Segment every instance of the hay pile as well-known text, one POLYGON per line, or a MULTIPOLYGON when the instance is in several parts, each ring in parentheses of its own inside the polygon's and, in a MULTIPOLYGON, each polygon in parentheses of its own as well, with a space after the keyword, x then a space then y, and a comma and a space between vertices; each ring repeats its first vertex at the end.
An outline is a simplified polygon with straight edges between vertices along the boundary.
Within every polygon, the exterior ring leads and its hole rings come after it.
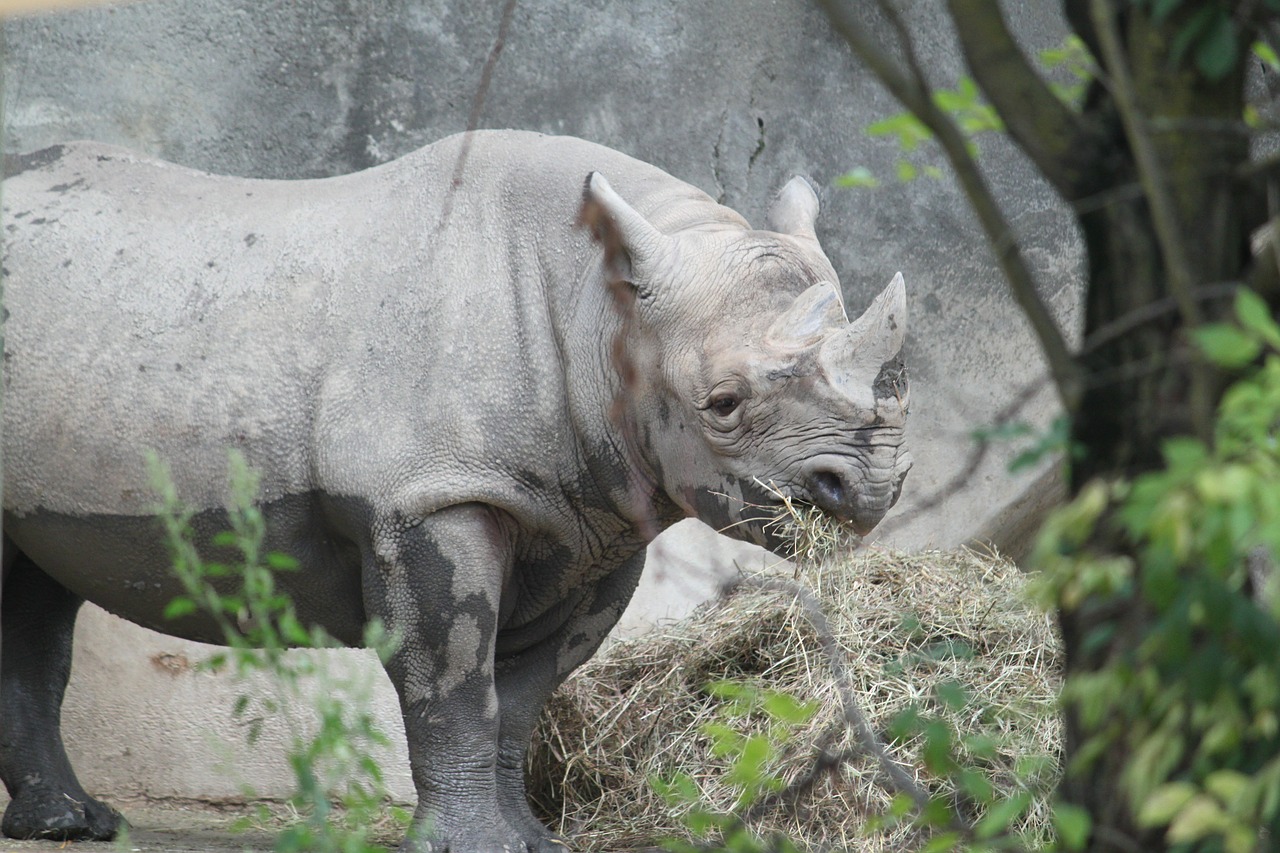
MULTIPOLYGON (((844 727, 838 691, 820 642, 793 596, 744 588, 721 603, 707 606, 685 621, 639 638, 614 644, 577 672, 553 698, 534 738, 530 772, 530 796, 549 821, 584 849, 622 849, 654 845, 665 837, 688 837, 676 812, 655 791, 649 780, 687 773, 698 781, 706 805, 728 811, 739 791, 723 779, 727 760, 714 758, 701 726, 716 718, 749 733, 766 731, 764 715, 727 718, 723 703, 703 690, 708 682, 725 679, 745 680, 821 704, 818 715, 798 729, 777 770, 788 782, 810 769, 822 738, 839 750, 855 743, 844 727)), ((1053 705, 1058 683, 1058 645, 1050 619, 1025 601, 1023 573, 1008 562, 963 552, 910 554, 866 552, 809 572, 800 579, 818 595, 846 657, 857 701, 883 740, 893 715, 915 702, 927 711, 943 711, 932 688, 951 679, 963 684, 975 698, 950 718, 962 733, 993 735, 1001 741, 997 756, 983 765, 999 790, 1012 793, 1015 766, 1039 763, 1042 768, 1034 788, 1051 788, 1059 734, 1053 705)), ((796 808, 774 809, 750 825, 763 835, 779 830, 806 848, 829 846, 869 851, 917 850, 921 837, 904 828, 872 832, 864 828, 869 815, 883 814, 891 799, 870 759, 855 759, 834 779, 829 773, 796 808)), ((891 748, 891 754, 931 791, 939 784, 925 775, 911 741, 891 748)), ((1027 820, 1030 833, 1044 832, 1049 813, 1041 795, 1027 820)))

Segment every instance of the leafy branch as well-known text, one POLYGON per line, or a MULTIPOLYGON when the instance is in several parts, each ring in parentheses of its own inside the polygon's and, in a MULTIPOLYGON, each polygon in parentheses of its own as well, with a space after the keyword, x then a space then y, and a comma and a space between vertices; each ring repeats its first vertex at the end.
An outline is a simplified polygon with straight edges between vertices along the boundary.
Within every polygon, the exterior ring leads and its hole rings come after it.
POLYGON ((847 4, 836 0, 818 0, 834 29, 873 71, 891 93, 935 135, 973 207, 1018 305, 1023 311, 1044 353, 1060 399, 1067 411, 1075 411, 1083 387, 1081 371, 1070 352, 1064 336, 1039 294, 1033 277, 1011 228, 972 155, 968 140, 953 120, 933 100, 928 82, 919 63, 910 34, 896 9, 889 3, 878 0, 877 7, 888 17, 898 36, 905 58, 905 65, 890 56, 855 19, 847 4))

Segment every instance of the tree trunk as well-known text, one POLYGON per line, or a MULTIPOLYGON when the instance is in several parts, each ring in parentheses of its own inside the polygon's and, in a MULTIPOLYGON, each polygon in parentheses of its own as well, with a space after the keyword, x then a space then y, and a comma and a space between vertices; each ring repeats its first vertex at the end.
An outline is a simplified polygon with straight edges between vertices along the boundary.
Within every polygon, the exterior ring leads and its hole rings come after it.
MULTIPOLYGON (((1248 140, 1243 127, 1243 63, 1216 83, 1171 58, 1171 43, 1184 18, 1154 23, 1142 9, 1126 3, 1115 26, 1129 67, 1139 132, 1147 135, 1158 169, 1144 176, 1134 154, 1134 134, 1123 127, 1112 80, 1096 82, 1086 105, 1087 116, 1109 128, 1114 156, 1103 196, 1077 201, 1078 217, 1089 257, 1083 350, 1079 358, 1086 378, 1081 405, 1073 414, 1072 436, 1082 452, 1071 467, 1072 494, 1094 479, 1130 478, 1162 467, 1161 443, 1170 436, 1205 435, 1224 382, 1221 374, 1198 362, 1185 333, 1196 318, 1187 316, 1169 266, 1169 247, 1161 244, 1148 180, 1161 181, 1192 288, 1191 299, 1202 320, 1221 316, 1231 302, 1221 284, 1240 281, 1248 263, 1249 212, 1233 177, 1248 160, 1248 140)), ((1072 765, 1094 732, 1085 731, 1078 707, 1065 705, 1065 766, 1069 768, 1060 797, 1087 809, 1094 818, 1091 851, 1156 851, 1166 849, 1163 826, 1155 831, 1137 828, 1121 775, 1130 758, 1120 720, 1118 742, 1085 766, 1072 765)), ((1068 678, 1097 670, 1111 662, 1132 660, 1150 616, 1139 591, 1133 598, 1096 600, 1060 613, 1068 678)), ((1098 57, 1106 55, 1087 0, 1066 0, 1067 15, 1098 57)), ((1100 525, 1100 540, 1088 546, 1097 553, 1132 554, 1132 545, 1100 525)))

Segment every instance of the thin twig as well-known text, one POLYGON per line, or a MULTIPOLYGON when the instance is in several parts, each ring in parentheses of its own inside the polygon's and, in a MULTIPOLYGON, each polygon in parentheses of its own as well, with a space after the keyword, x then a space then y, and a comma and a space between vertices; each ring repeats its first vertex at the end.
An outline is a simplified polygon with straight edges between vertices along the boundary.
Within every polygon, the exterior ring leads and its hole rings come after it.
MULTIPOLYGON (((979 437, 970 451, 961 469, 949 479, 947 483, 920 501, 912 505, 911 509, 889 519, 884 524, 884 532, 892 531, 935 509, 945 501, 957 494, 970 484, 974 475, 986 459, 992 445, 991 438, 979 437)), ((1045 385, 1048 377, 1042 374, 1022 387, 1009 403, 996 413, 992 426, 1002 426, 1012 421, 1045 385)))
MULTIPOLYGON (((1082 343, 1078 356, 1085 356, 1147 324, 1179 310, 1179 304, 1174 297, 1168 296, 1143 305, 1101 326, 1088 335, 1082 343)), ((1198 302, 1214 301, 1233 295, 1243 284, 1239 282, 1224 282, 1192 288, 1192 299, 1198 302)))
MULTIPOLYGON (((934 798, 889 754, 888 749, 875 732, 858 702, 849 663, 837 640, 819 600, 805 585, 788 578, 756 575, 741 578, 736 585, 793 597, 817 638, 832 675, 840 699, 843 723, 855 735, 856 747, 833 757, 824 750, 816 759, 814 768, 800 780, 800 784, 811 784, 825 772, 830 772, 846 760, 860 754, 873 760, 887 791, 908 796, 919 811, 923 812, 934 798)), ((958 797, 953 803, 947 829, 960 833, 964 838, 972 838, 973 824, 965 815, 965 805, 958 797)))
POLYGON ((897 12, 886 0, 879 0, 879 6, 906 41, 904 48, 908 67, 904 70, 853 17, 846 4, 838 0, 817 0, 835 30, 903 106, 932 131, 948 159, 980 222, 1015 299, 1031 326, 1049 366, 1060 399, 1068 413, 1076 410, 1083 385, 1081 368, 1073 358, 1064 335, 1037 291, 1034 279, 1021 253, 1020 245, 969 150, 968 142, 953 121, 932 102, 927 82, 916 59, 914 48, 897 12))
MULTIPOLYGON (((805 586, 791 579, 773 576, 748 576, 740 579, 737 585, 794 597, 799 602, 804 616, 816 635, 835 682, 841 703, 842 717, 846 726, 852 731, 863 754, 873 759, 891 791, 908 795, 919 809, 925 809, 931 798, 927 791, 920 787, 911 775, 889 755, 887 748, 875 733, 857 701, 849 666, 845 655, 841 650, 819 601, 805 586)), ((961 820, 957 814, 955 821, 961 820)))
POLYGON ((463 139, 450 183, 447 189, 433 236, 438 239, 443 233, 451 216, 456 194, 461 187, 474 133, 478 126, 496 65, 505 45, 517 0, 507 0, 502 11, 497 35, 483 67, 479 84, 473 98, 463 139))

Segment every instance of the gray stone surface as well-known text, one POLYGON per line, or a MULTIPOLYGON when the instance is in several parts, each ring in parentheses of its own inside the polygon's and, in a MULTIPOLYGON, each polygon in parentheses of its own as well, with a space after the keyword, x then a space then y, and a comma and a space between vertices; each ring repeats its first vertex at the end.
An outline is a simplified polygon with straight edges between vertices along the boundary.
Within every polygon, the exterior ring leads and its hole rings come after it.
MULTIPOLYGON (((956 184, 949 178, 895 182, 896 141, 865 136, 865 125, 900 110, 827 30, 822 15, 801 0, 591 0, 527 0, 517 7, 478 125, 512 127, 583 136, 649 161, 711 193, 759 224, 772 194, 795 172, 808 173, 823 190, 818 233, 842 280, 851 312, 860 311, 898 269, 906 276, 912 320, 906 355, 913 383, 909 440, 916 461, 897 514, 881 527, 886 541, 905 547, 963 542, 992 520, 1013 518, 1034 473, 1011 479, 1003 469, 1012 449, 995 452, 967 483, 929 514, 911 514, 911 506, 947 483, 963 466, 972 431, 1042 372, 1041 360, 956 184), (867 166, 885 182, 876 190, 836 190, 834 178, 854 166, 867 166)), ((283 178, 337 174, 379 163, 464 127, 498 26, 502 4, 435 0, 235 0, 153 0, 146 2, 9 21, 5 26, 5 150, 22 151, 76 137, 122 144, 198 168, 249 176, 283 178)), ((66 718, 67 739, 90 790, 223 797, 235 786, 215 771, 218 750, 200 744, 208 733, 231 742, 239 736, 225 718, 239 688, 196 672, 169 673, 155 656, 198 654, 181 643, 119 626, 99 611, 87 611, 66 718)), ((982 160, 1050 303, 1069 329, 1077 325, 1080 250, 1069 216, 1008 141, 982 140, 982 160)), ((764 560, 688 524, 663 540, 630 625, 678 613, 738 562, 764 560)), ((910 19, 938 85, 952 86, 963 68, 945 27, 941 0, 910 3, 910 19)), ((1064 30, 1051 3, 1007 0, 1009 18, 1032 49, 1055 45, 1064 30)), ((260 793, 280 795, 288 781, 278 749, 232 749, 260 793)), ((1052 398, 1043 390, 1026 412, 1040 424, 1053 414, 1052 398)), ((376 701, 395 708, 384 681, 376 701)), ((917 162, 941 164, 937 153, 924 152, 917 162)), ((872 20, 886 42, 890 30, 872 20)))

